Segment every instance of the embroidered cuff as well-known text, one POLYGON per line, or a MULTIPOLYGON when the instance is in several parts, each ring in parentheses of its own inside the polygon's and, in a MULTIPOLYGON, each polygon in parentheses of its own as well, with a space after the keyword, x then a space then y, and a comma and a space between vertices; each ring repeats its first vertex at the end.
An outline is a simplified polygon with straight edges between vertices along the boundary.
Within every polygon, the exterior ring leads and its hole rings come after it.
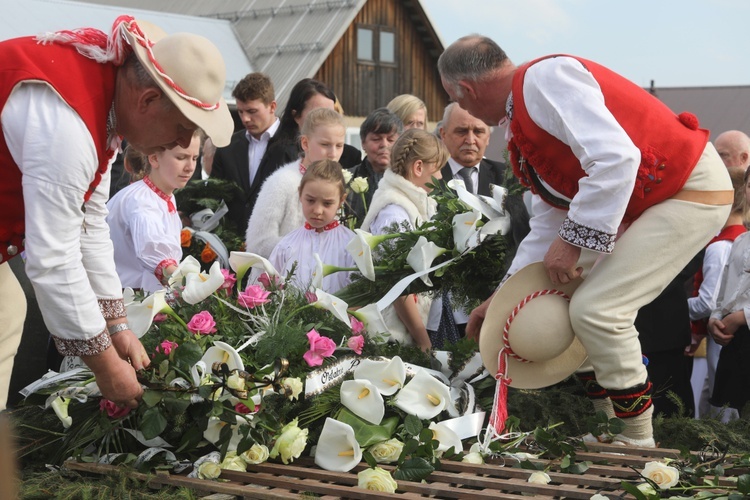
POLYGON ((73 339, 64 339, 53 335, 52 337, 55 342, 58 351, 61 355, 74 356, 82 356, 99 354, 111 346, 111 339, 105 328, 100 334, 93 338, 85 340, 73 339))
POLYGON ((179 264, 173 259, 164 259, 157 265, 155 269, 154 274, 157 279, 161 284, 166 285, 166 280, 164 274, 164 272, 168 266, 176 266, 179 264))
POLYGON ((108 320, 121 318, 126 316, 126 310, 123 299, 99 299, 98 301, 101 312, 104 318, 108 320))
POLYGON ((609 234, 577 223, 566 217, 559 231, 559 236, 568 243, 602 253, 610 253, 614 250, 616 234, 609 234))

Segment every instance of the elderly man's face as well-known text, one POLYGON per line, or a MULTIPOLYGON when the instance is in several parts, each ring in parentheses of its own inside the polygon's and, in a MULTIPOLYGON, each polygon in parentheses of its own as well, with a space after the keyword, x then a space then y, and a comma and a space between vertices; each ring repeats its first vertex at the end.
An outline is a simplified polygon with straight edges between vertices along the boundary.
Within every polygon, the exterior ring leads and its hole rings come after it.
POLYGON ((146 155, 170 149, 178 145, 185 148, 189 147, 195 130, 197 126, 183 115, 177 107, 168 102, 168 98, 159 91, 155 91, 157 96, 144 106, 133 108, 123 108, 117 117, 117 131, 137 150, 146 155))
POLYGON ((455 102, 463 109, 489 126, 496 126, 504 116, 504 102, 499 105, 487 90, 490 85, 486 82, 474 82, 462 81, 456 86, 447 83, 445 79, 441 78, 443 86, 451 101, 455 102))
POLYGON ((486 124, 455 104, 447 121, 441 128, 441 137, 452 158, 461 165, 465 167, 472 167, 477 165, 483 157, 489 141, 490 131, 486 124))

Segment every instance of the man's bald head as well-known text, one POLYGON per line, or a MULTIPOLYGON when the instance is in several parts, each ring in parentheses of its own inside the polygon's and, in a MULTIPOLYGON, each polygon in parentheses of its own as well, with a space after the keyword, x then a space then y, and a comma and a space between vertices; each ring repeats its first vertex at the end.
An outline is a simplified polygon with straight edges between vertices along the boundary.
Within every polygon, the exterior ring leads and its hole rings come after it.
POLYGON ((722 133, 715 139, 714 144, 718 152, 726 167, 741 167, 746 169, 750 164, 750 137, 746 134, 738 130, 731 130, 722 133))

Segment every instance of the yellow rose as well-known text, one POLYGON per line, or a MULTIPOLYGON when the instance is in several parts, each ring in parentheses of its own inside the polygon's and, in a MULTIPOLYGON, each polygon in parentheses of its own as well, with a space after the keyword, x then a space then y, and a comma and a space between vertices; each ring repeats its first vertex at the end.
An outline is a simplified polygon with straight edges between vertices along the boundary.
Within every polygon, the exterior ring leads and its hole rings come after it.
POLYGON ((243 472, 247 471, 247 465, 244 460, 233 451, 231 451, 226 454, 224 461, 220 465, 221 469, 227 470, 231 470, 243 472))
POLYGON ((264 445, 258 444, 256 443, 249 449, 244 452, 241 456, 244 461, 248 464, 259 464, 265 462, 269 457, 269 452, 268 448, 264 445))
POLYGON ((482 454, 478 452, 471 452, 463 456, 462 462, 466 463, 479 464, 483 464, 484 460, 482 454))
POLYGON ((302 381, 298 378, 292 378, 288 377, 281 380, 281 383, 287 392, 286 395, 291 400, 297 400, 299 395, 303 389, 303 385, 302 381))
POLYGON ((234 390, 241 391, 246 391, 246 383, 244 378, 240 376, 237 372, 235 372, 227 378, 227 387, 234 390))
POLYGON ((675 467, 669 466, 661 462, 652 461, 647 463, 644 468, 642 474, 645 477, 651 480, 658 485, 660 489, 664 490, 676 485, 679 481, 679 471, 675 467))
POLYGON ((369 188, 369 185, 366 177, 356 177, 351 181, 350 186, 353 192, 360 194, 367 192, 369 188))
POLYGON ((528 479, 528 483, 543 484, 547 484, 552 480, 547 473, 541 471, 537 471, 532 473, 528 479))
POLYGON ((287 464, 293 461, 293 459, 298 458, 304 450, 307 443, 308 429, 299 429, 297 419, 294 420, 282 428, 281 434, 277 438, 275 443, 269 455, 272 458, 277 458, 280 454, 283 463, 287 464))
POLYGON ((218 478, 221 474, 221 469, 220 465, 212 461, 207 461, 198 466, 198 477, 201 479, 214 479, 218 478))
POLYGON ((368 450, 378 463, 391 463, 397 461, 402 451, 404 444, 397 439, 393 438, 392 439, 372 445, 368 450))
POLYGON ((361 488, 376 491, 395 493, 398 486, 397 482, 392 478, 389 472, 378 467, 361 470, 358 474, 358 487, 361 488))

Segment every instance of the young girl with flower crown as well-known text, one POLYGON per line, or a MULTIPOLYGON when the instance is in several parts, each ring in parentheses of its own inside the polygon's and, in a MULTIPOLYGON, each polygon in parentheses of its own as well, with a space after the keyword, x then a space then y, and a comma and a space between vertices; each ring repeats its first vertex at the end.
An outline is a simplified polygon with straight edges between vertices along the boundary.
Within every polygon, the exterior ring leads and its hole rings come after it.
MULTIPOLYGON (((133 164, 131 168, 145 168, 145 176, 117 193, 107 204, 109 212, 106 218, 110 228, 110 237, 113 243, 115 264, 122 286, 152 292, 162 289, 182 258, 181 236, 182 222, 176 209, 175 190, 183 187, 189 182, 196 167, 203 132, 196 130, 188 147, 178 146, 149 155, 140 166, 133 164)), ((137 176, 141 172, 135 171, 131 173, 137 176)))
MULTIPOLYGON (((298 192, 305 221, 303 226, 284 236, 271 253, 269 260, 282 274, 288 273, 296 262, 296 269, 292 282, 301 290, 307 289, 311 283, 317 266, 316 253, 324 264, 348 268, 354 267, 355 263, 345 247, 354 236, 353 232, 337 221, 336 215, 346 197, 345 181, 342 167, 338 162, 330 160, 321 160, 311 164, 301 179, 298 192)), ((334 293, 349 283, 349 272, 337 272, 323 278, 321 288, 328 293, 334 293)))
MULTIPOLYGON (((420 129, 410 129, 402 134, 392 148, 390 167, 385 172, 373 196, 369 210, 362 224, 362 229, 376 234, 413 229, 432 218, 436 210, 436 201, 428 196, 431 189, 427 185, 433 177, 441 179, 440 169, 447 162, 449 154, 445 146, 436 136, 420 129)), ((442 308, 436 307, 431 311, 432 299, 425 295, 410 295, 399 299, 383 311, 384 320, 391 330, 391 338, 404 343, 413 343, 424 350, 430 350, 431 344, 427 330, 428 318, 436 330, 442 308)))
POLYGON ((269 177, 263 184, 249 220, 246 235, 246 250, 267 258, 281 238, 304 223, 305 219, 299 199, 298 187, 304 173, 313 162, 326 159, 338 161, 342 153, 345 139, 345 124, 341 115, 333 110, 326 108, 317 108, 308 113, 301 127, 300 144, 303 154, 302 159, 286 164, 269 177))

